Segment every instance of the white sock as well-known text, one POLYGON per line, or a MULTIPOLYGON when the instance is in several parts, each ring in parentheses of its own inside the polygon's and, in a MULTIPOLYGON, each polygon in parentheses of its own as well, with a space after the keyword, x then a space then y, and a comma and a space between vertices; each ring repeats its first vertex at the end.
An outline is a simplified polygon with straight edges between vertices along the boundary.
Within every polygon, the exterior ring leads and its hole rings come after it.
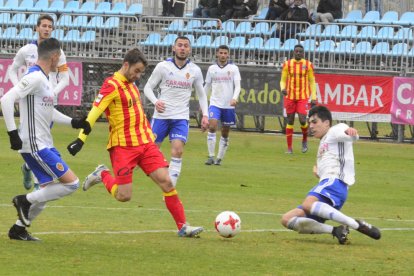
POLYGON ((30 221, 32 221, 43 211, 46 206, 46 202, 42 202, 40 203, 35 203, 30 206, 29 212, 29 216, 28 216, 30 221))
POLYGON ((322 202, 314 202, 311 208, 311 209, 310 213, 319 217, 335 221, 341 224, 345 224, 354 229, 358 229, 359 225, 354 219, 343 214, 343 213, 327 204, 322 202))
POLYGON ((229 145, 229 138, 225 138, 221 136, 219 143, 219 149, 217 157, 217 159, 223 159, 229 145))
POLYGON ((301 234, 315 234, 332 233, 333 229, 333 226, 326 224, 318 222, 316 220, 304 217, 292 217, 288 222, 288 228, 292 230, 296 231, 301 234))
POLYGON ((208 132, 207 139, 207 145, 208 149, 209 157, 213 157, 215 156, 216 138, 216 133, 214 133, 208 132))
POLYGON ((58 199, 71 194, 76 191, 79 187, 79 181, 78 179, 74 182, 69 184, 55 183, 48 184, 47 186, 41 189, 32 192, 27 194, 26 197, 29 202, 33 204, 38 203, 46 202, 58 199))
POLYGON ((169 167, 169 175, 171 180, 174 187, 176 187, 178 179, 180 175, 182 164, 182 158, 179 158, 171 157, 171 159, 169 167))

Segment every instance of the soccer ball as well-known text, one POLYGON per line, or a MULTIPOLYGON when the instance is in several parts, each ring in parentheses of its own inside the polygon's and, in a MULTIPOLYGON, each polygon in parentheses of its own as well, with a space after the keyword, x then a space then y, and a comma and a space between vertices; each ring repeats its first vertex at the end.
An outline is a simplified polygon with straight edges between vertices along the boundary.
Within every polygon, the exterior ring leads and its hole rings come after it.
POLYGON ((241 222, 240 218, 235 212, 229 211, 225 211, 223 212, 222 212, 216 217, 215 222, 215 227, 219 235, 226 238, 230 238, 233 237, 238 234, 241 230, 241 222))

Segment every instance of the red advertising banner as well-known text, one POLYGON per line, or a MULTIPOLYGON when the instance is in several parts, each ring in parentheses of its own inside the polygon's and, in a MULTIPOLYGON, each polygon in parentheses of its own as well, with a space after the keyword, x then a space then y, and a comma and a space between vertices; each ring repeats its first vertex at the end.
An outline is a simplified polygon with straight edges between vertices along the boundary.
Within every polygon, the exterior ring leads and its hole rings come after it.
POLYGON ((369 76, 338 75, 328 74, 316 74, 317 92, 317 99, 319 103, 328 107, 332 112, 334 119, 341 120, 363 121, 374 122, 391 122, 391 117, 390 112, 393 93, 393 77, 369 76))
POLYGON ((414 125, 414 78, 394 77, 394 87, 393 100, 391 110, 391 119, 392 123, 397 124, 405 124, 414 125))
MULTIPOLYGON (((82 62, 68 62, 69 74, 69 85, 62 90, 59 94, 58 103, 60 105, 74 105, 78 106, 81 105, 82 93, 83 85, 83 79, 82 62)), ((6 93, 11 89, 13 85, 10 80, 7 72, 9 67, 12 63, 12 59, 0 59, 0 97, 6 93)), ((19 69, 19 78, 27 71, 25 66, 19 69)))

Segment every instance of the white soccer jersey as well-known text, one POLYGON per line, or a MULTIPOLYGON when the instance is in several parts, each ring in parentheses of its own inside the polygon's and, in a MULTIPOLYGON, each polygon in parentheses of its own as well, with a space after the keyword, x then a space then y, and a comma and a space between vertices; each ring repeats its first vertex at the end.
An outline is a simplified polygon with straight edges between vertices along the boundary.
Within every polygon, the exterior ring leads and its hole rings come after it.
MULTIPOLYGON (((172 58, 171 58, 157 64, 148 81, 144 90, 147 97, 155 104, 155 103, 148 93, 148 89, 152 91, 159 84, 160 92, 157 100, 162 100, 165 104, 165 110, 162 114, 155 110, 154 113, 153 118, 164 119, 184 119, 189 120, 189 104, 193 85, 203 93, 203 77, 200 67, 190 61, 189 61, 181 68, 177 67, 172 58)), ((207 102, 203 108, 203 114, 207 114, 207 102)))
MULTIPOLYGON (((238 67, 234 64, 229 63, 223 67, 221 67, 217 64, 211 65, 208 70, 205 81, 207 85, 211 83, 211 90, 210 105, 216 106, 220 108, 232 109, 236 108, 234 106, 230 106, 230 100, 234 98, 235 85, 235 81, 240 81, 241 79, 240 73, 238 67)), ((238 96, 236 95, 236 101, 238 96)))
POLYGON ((350 127, 343 123, 341 123, 331 127, 325 136, 321 140, 319 146, 317 157, 317 164, 318 174, 321 180, 331 177, 337 178, 349 185, 353 185, 355 181, 354 157, 353 152, 353 142, 359 138, 350 136, 344 133, 350 127))
POLYGON ((19 100, 20 122, 20 136, 23 143, 23 148, 18 152, 29 153, 36 152, 44 148, 49 148, 53 147, 53 141, 50 129, 53 117, 54 103, 53 105, 54 95, 47 77, 41 69, 37 66, 32 66, 28 72, 13 89, 17 89, 17 92, 21 99, 19 100))

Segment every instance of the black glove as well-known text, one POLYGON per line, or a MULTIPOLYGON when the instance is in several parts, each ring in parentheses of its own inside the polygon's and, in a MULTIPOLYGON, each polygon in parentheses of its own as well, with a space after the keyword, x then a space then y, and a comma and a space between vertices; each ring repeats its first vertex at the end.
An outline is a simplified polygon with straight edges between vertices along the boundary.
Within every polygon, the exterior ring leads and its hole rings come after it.
POLYGON ((67 148, 70 154, 74 156, 82 149, 84 143, 81 139, 77 138, 77 139, 68 145, 67 148))
POLYGON ((86 116, 82 117, 84 118, 78 119, 73 118, 71 122, 72 127, 76 129, 82 128, 84 133, 84 134, 88 135, 91 131, 91 127, 88 121, 86 121, 87 117, 86 116))
POLYGON ((18 133, 18 129, 7 132, 9 136, 11 147, 11 149, 16 150, 18 150, 22 149, 22 141, 18 133))

